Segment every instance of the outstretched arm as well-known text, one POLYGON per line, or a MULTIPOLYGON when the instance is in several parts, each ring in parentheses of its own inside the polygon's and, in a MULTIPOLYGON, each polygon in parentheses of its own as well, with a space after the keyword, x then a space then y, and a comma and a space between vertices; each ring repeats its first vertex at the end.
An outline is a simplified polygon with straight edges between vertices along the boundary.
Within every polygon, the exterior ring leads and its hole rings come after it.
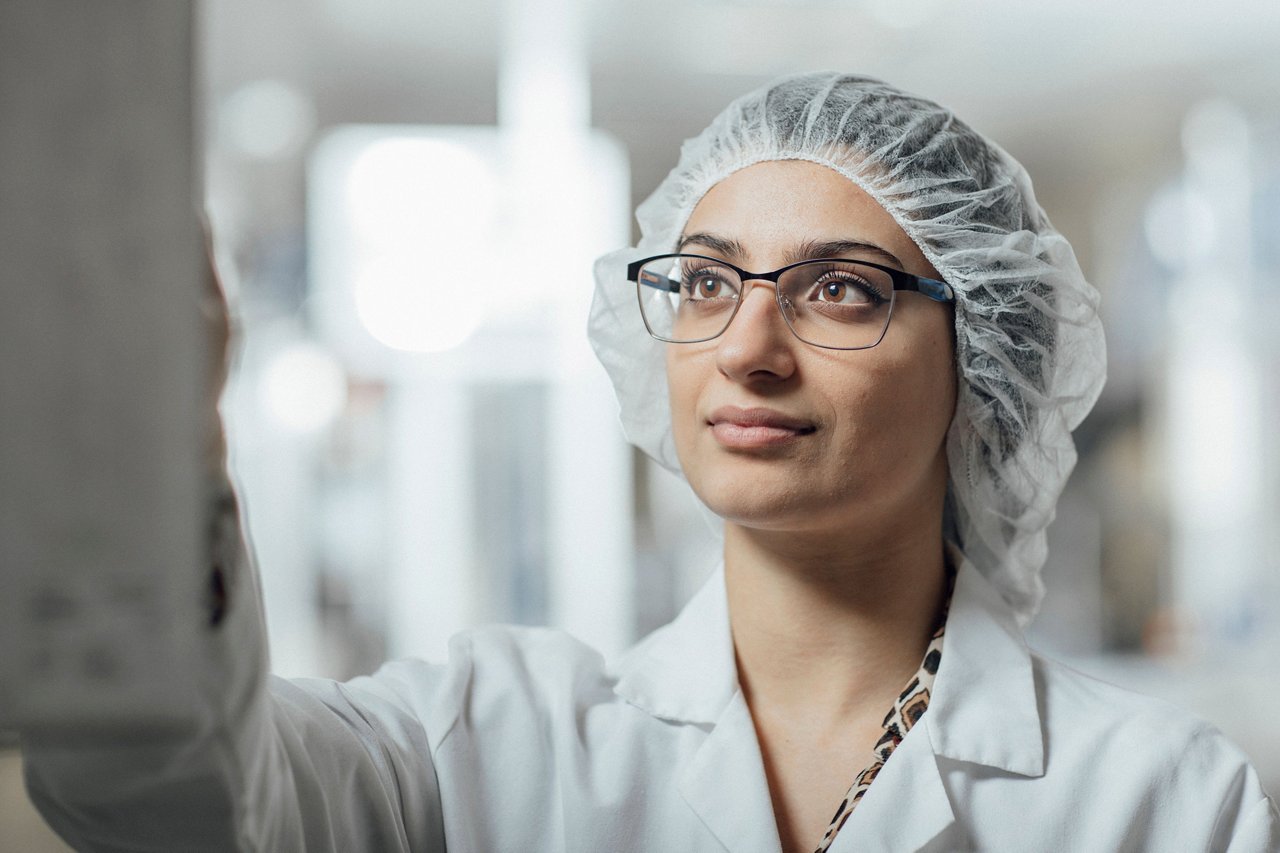
POLYGON ((257 573, 241 534, 236 497, 226 475, 223 433, 214 404, 224 381, 229 326, 225 300, 209 262, 204 310, 214 358, 210 361, 206 458, 207 484, 207 583, 188 611, 202 622, 186 683, 174 688, 194 691, 194 722, 181 728, 102 726, 36 728, 22 734, 30 796, 48 822, 78 850, 344 851, 444 850, 439 797, 426 734, 393 674, 361 679, 346 685, 316 679, 293 682, 268 677, 266 638, 257 573))

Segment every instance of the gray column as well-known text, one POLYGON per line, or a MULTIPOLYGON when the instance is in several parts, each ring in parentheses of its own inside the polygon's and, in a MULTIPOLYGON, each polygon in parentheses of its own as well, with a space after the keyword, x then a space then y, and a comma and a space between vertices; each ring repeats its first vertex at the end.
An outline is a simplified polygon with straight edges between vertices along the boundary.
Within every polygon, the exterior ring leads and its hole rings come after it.
POLYGON ((211 355, 200 303, 204 292, 193 108, 193 3, 182 0, 3 0, 0 4, 0 726, 75 730, 91 725, 180 723, 190 717, 189 661, 207 616, 202 587, 207 582, 202 457, 208 409, 203 405, 211 355))

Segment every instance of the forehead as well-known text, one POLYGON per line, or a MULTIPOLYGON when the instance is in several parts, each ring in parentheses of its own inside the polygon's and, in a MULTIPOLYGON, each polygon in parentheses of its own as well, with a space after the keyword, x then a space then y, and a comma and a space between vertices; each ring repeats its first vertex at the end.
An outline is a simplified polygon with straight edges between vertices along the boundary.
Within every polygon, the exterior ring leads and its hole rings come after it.
POLYGON ((685 226, 684 234, 708 233, 740 243, 746 257, 735 259, 754 268, 766 268, 786 256, 791 248, 803 242, 856 241, 878 246, 901 259, 911 272, 925 273, 931 268, 916 245, 884 208, 853 182, 832 169, 806 160, 765 161, 736 171, 710 189, 698 203, 685 226))

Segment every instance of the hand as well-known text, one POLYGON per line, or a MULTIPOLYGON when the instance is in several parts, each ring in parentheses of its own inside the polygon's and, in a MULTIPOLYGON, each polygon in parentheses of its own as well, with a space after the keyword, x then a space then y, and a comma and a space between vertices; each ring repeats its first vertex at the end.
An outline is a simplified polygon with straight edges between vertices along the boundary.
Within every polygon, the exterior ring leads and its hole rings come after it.
POLYGON ((204 283, 201 308, 205 321, 205 336, 208 346, 208 370, 205 389, 205 438, 206 520, 207 550, 210 572, 205 591, 205 606, 210 625, 215 628, 223 622, 232 596, 232 587, 238 575, 237 566, 243 557, 236 497, 228 476, 225 430, 218 407, 228 376, 232 327, 226 294, 217 270, 211 232, 206 225, 204 283))
POLYGON ((205 338, 208 343, 208 370, 205 389, 206 413, 205 437, 206 471, 210 478, 225 477, 226 448, 225 434, 218 406, 227 379, 231 336, 231 321, 225 292, 217 270, 211 232, 206 224, 205 231, 205 250, 204 281, 201 310, 205 323, 205 338))

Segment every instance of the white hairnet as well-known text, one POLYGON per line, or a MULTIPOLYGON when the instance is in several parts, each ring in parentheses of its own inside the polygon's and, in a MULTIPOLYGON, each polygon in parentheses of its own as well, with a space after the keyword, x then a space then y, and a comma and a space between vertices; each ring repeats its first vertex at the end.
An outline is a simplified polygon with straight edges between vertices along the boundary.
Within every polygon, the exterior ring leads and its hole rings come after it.
POLYGON ((712 186, 739 169, 763 161, 798 159, 829 166, 867 192, 889 212, 956 292, 955 323, 958 390, 956 411, 946 439, 950 481, 945 522, 946 534, 997 587, 1025 624, 1034 616, 1044 592, 1040 574, 1046 555, 1045 532, 1077 455, 1070 433, 1093 406, 1105 379, 1105 345, 1097 313, 1098 293, 1084 278, 1069 243, 1053 228, 1035 200, 1028 174, 1012 157, 937 105, 868 78, 821 72, 784 78, 733 101, 700 136, 685 142, 676 167, 636 212, 642 235, 639 246, 599 258, 588 334, 614 385, 627 438, 670 471, 681 472, 673 443, 662 346, 647 334, 624 266, 633 259, 673 251, 694 206, 712 186))

